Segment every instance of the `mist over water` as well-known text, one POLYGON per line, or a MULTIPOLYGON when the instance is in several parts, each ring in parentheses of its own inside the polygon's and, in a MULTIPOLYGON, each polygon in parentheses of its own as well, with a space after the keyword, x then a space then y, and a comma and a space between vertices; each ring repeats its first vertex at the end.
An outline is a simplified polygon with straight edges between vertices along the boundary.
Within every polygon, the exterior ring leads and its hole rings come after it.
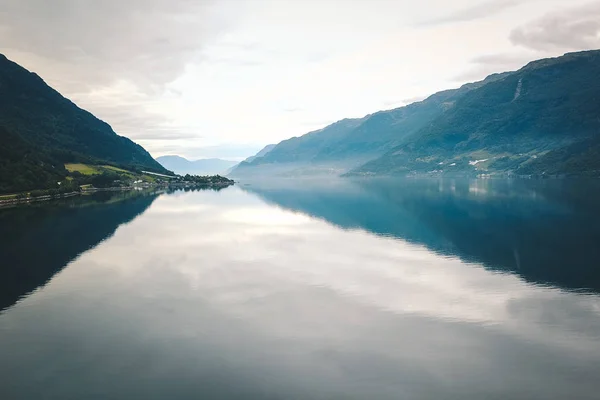
POLYGON ((595 399, 600 391, 600 275, 598 191, 595 182, 476 180, 382 180, 340 181, 281 181, 243 184, 220 191, 181 192, 91 203, 84 208, 70 205, 0 210, 0 221, 9 221, 16 232, 28 224, 36 234, 11 236, 2 224, 3 275, 24 283, 20 292, 3 297, 4 310, 0 317, 0 399, 65 399, 88 398, 144 399, 233 398, 262 399, 481 399, 595 399), (52 258, 27 256, 44 247, 46 237, 56 255, 52 258), (97 216, 80 225, 84 214, 97 216))

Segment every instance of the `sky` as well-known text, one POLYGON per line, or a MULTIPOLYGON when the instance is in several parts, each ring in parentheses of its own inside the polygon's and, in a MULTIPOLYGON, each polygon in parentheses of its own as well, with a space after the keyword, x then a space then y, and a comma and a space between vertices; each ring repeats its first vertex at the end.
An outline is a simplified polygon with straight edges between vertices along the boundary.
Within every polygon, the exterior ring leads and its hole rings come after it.
POLYGON ((518 69, 530 61, 574 51, 600 48, 600 1, 575 0, 209 0, 0 0, 0 53, 43 77, 46 82, 83 108, 109 123, 118 134, 128 137, 144 146, 155 157, 174 153, 192 159, 217 157, 239 161, 267 145, 320 128, 343 118, 360 117, 376 111, 404 106, 441 90, 457 87, 464 83, 479 80, 492 73, 518 69))

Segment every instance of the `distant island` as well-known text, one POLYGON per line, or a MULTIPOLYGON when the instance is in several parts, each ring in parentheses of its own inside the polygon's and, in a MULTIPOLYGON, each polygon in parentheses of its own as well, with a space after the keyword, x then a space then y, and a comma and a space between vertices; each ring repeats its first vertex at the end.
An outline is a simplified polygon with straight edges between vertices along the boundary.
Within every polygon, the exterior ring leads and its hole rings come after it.
POLYGON ((460 88, 437 93, 422 101, 392 110, 382 111, 355 119, 344 119, 317 131, 285 140, 237 166, 230 174, 235 178, 325 176, 525 176, 529 177, 600 176, 600 79, 600 50, 565 54, 561 57, 534 61, 517 71, 494 74, 482 81, 464 85, 460 88))
POLYGON ((123 190, 139 187, 187 187, 220 188, 232 185, 233 181, 222 176, 199 176, 195 174, 177 175, 157 162, 143 147, 124 137, 117 135, 108 124, 78 107, 49 86, 37 75, 0 55, 0 137, 0 204, 46 199, 76 195, 96 190, 123 190))

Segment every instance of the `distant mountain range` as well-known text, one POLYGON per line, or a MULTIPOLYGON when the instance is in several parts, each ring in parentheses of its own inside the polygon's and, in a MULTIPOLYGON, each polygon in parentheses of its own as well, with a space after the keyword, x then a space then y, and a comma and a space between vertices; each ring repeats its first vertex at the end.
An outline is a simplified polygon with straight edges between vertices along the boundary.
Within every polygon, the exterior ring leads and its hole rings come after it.
POLYGON ((536 61, 517 71, 491 75, 483 81, 465 85, 458 89, 437 93, 423 101, 392 110, 378 112, 359 119, 346 119, 300 137, 295 137, 279 143, 264 156, 242 162, 231 174, 235 177, 326 175, 470 175, 493 174, 542 175, 600 175, 600 79, 600 50, 566 54, 561 57, 536 61))
POLYGON ((161 173, 169 173, 144 148, 127 138, 117 135, 108 124, 81 109, 50 87, 37 75, 28 71, 0 54, 0 193, 33 189, 45 188, 65 178, 67 174, 64 163, 107 164, 132 170, 139 169, 161 173))
POLYGON ((239 162, 220 159, 202 159, 194 161, 191 161, 183 157, 175 155, 170 155, 168 156, 163 156, 156 159, 163 167, 176 173, 182 175, 190 174, 191 175, 203 175, 226 174, 231 167, 235 166, 239 162))

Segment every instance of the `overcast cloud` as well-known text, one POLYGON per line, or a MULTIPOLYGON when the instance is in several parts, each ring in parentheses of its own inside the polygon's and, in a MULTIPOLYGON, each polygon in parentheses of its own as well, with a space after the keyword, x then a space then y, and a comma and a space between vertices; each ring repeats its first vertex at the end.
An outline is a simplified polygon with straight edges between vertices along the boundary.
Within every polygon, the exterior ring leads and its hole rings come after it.
POLYGON ((468 6, 468 7, 454 11, 447 15, 440 18, 435 18, 424 22, 423 25, 433 25, 469 21, 487 17, 500 12, 506 9, 514 7, 528 0, 489 0, 485 1, 473 2, 474 4, 468 6))
POLYGON ((51 0, 1 0, 0 23, 2 27, 2 42, 7 47, 41 57, 69 69, 70 77, 66 82, 85 86, 111 83, 118 79, 130 81, 146 91, 171 81, 184 72, 186 64, 197 58, 203 46, 218 35, 225 26, 224 20, 214 11, 213 0, 51 0))
POLYGON ((489 73, 519 68, 529 61, 566 52, 600 47, 600 1, 524 0, 421 0, 325 0, 317 2, 297 0, 0 0, 0 52, 43 77, 51 86, 112 125, 117 132, 138 141, 154 155, 179 154, 192 158, 220 156, 236 160, 252 154, 264 145, 302 134, 344 117, 359 117, 378 110, 404 105, 408 99, 421 99, 432 93, 485 77, 489 73))
POLYGON ((568 51, 576 49, 600 49, 600 1, 583 6, 571 8, 550 13, 522 27, 517 28, 511 32, 510 39, 514 44, 540 51, 568 51))

